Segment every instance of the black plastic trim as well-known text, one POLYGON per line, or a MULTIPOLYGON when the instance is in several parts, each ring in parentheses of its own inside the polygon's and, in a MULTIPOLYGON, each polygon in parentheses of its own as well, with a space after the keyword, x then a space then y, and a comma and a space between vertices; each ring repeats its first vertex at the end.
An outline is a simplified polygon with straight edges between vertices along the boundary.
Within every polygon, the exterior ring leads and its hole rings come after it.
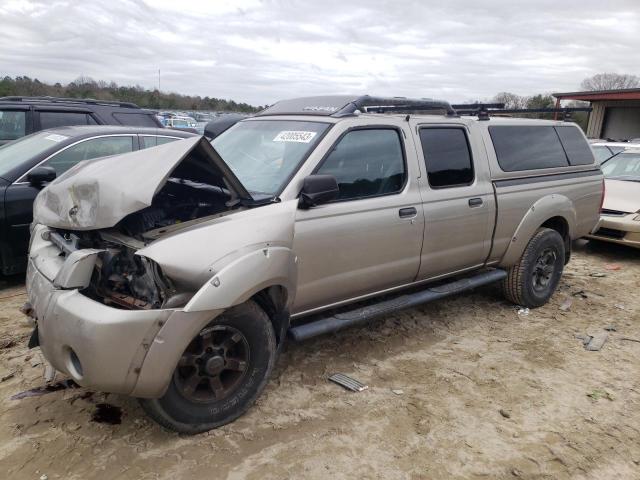
POLYGON ((595 170, 549 174, 543 175, 500 180, 494 180, 493 182, 496 187, 505 187, 517 185, 538 183, 550 181, 564 180, 565 179, 586 177, 591 176, 599 176, 603 174, 600 169, 593 169, 595 170))

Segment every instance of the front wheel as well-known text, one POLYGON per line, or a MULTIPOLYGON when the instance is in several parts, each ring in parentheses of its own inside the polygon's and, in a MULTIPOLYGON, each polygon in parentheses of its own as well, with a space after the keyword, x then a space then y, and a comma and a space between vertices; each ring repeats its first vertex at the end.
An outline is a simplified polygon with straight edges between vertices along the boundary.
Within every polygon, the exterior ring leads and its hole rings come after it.
POLYGON ((169 386, 164 396, 158 399, 140 399, 141 406, 159 424, 173 431, 193 434, 203 432, 229 423, 247 411, 262 391, 272 370, 276 354, 276 340, 272 325, 266 313, 254 302, 249 301, 230 309, 217 318, 197 335, 186 348, 174 372, 169 386))
POLYGON ((503 291, 507 299, 516 304, 531 308, 535 308, 546 304, 556 289, 563 271, 565 256, 565 248, 562 236, 555 230, 547 228, 539 228, 529 242, 522 256, 517 264, 508 269, 508 276, 503 282, 503 291))

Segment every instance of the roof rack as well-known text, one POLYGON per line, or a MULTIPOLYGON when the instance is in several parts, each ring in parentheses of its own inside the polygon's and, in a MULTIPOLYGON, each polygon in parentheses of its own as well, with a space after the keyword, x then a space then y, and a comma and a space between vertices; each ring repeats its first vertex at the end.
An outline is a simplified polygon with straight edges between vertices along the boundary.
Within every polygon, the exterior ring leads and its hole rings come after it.
POLYGON ((448 102, 444 101, 422 98, 424 99, 411 99, 404 97, 373 97, 366 95, 358 98, 343 107, 343 109, 332 116, 342 116, 352 114, 357 110, 369 113, 411 113, 434 112, 439 111, 451 116, 455 116, 456 112, 448 102))
POLYGON ((0 97, 0 101, 27 102, 38 102, 67 103, 92 104, 97 105, 116 106, 124 108, 141 108, 137 105, 130 102, 111 101, 105 100, 62 97, 42 96, 7 96, 5 97, 0 97))
POLYGON ((440 113, 455 116, 456 112, 448 102, 429 99, 409 99, 405 97, 374 97, 366 95, 360 96, 342 96, 328 96, 306 97, 280 101, 260 112, 255 116, 272 115, 310 115, 340 117, 355 115, 360 112, 375 113, 440 113))
POLYGON ((501 115, 515 114, 555 113, 554 119, 558 119, 558 113, 562 114, 562 121, 570 121, 572 112, 590 112, 594 109, 590 107, 577 107, 555 108, 533 108, 511 109, 506 109, 504 103, 489 103, 485 104, 477 103, 472 104, 465 104, 451 105, 459 115, 477 115, 479 120, 489 120, 491 114, 503 114, 501 115))

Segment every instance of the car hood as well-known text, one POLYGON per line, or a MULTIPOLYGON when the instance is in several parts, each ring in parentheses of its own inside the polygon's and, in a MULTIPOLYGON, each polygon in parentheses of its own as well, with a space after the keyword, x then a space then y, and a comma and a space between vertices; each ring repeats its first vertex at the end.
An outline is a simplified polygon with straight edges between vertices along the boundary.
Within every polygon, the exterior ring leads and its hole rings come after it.
POLYGON ((632 181, 605 179, 606 189, 605 198, 603 208, 610 210, 614 210, 631 213, 640 210, 640 183, 632 181))
POLYGON ((251 196, 206 139, 200 136, 169 143, 156 147, 130 153, 81 162, 67 171, 38 194, 34 204, 34 222, 56 228, 82 230, 111 228, 126 216, 151 205, 154 195, 162 188, 177 165, 189 155, 200 155, 206 158, 212 174, 219 179, 220 187, 228 190, 233 198, 250 200, 251 196))

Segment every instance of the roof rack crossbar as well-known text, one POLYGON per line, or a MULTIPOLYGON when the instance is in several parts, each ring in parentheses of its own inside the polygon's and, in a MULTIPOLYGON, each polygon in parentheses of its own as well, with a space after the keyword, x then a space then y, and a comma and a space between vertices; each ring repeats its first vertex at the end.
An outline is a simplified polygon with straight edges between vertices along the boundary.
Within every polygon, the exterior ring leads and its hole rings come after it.
POLYGON ((357 110, 372 113, 384 113, 388 112, 401 113, 411 113, 431 111, 444 111, 449 115, 456 115, 455 111, 448 102, 444 101, 428 99, 409 99, 405 97, 374 97, 365 95, 358 98, 333 115, 334 116, 343 116, 346 114, 352 114, 357 110))
POLYGON ((90 104, 100 105, 117 106, 125 108, 140 108, 136 104, 129 102, 112 101, 106 100, 65 97, 39 96, 7 96, 3 97, 0 97, 0 101, 28 102, 45 101, 55 103, 67 103, 90 104))
MULTIPOLYGON (((466 106, 471 108, 458 108, 456 110, 459 115, 477 115, 479 120, 488 120, 491 114, 524 114, 551 113, 555 114, 554 119, 558 118, 558 114, 562 114, 562 120, 566 121, 570 120, 572 112, 590 112, 594 109, 590 107, 576 107, 554 108, 531 108, 509 109, 494 107, 490 105, 501 105, 499 104, 473 104, 466 106)), ((463 107, 461 104, 457 107, 463 107)))

